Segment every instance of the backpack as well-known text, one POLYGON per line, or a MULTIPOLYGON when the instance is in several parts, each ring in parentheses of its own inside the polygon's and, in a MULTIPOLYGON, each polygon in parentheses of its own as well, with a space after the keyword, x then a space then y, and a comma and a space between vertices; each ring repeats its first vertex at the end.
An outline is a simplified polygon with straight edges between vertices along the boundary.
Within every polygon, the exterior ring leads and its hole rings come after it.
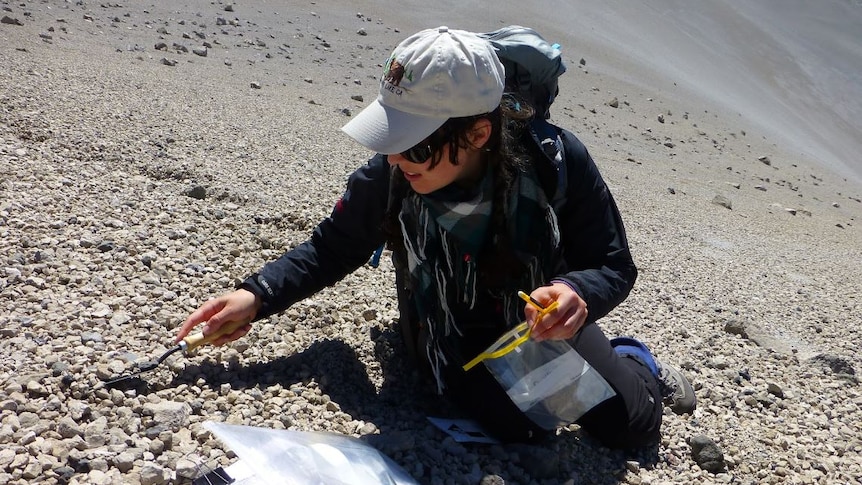
MULTIPOLYGON (((540 159, 546 159, 549 163, 540 163, 536 165, 537 174, 550 204, 557 211, 565 202, 567 179, 564 151, 559 129, 548 121, 551 105, 559 92, 558 78, 566 71, 559 44, 550 44, 534 30, 526 27, 511 25, 492 32, 476 34, 491 42, 505 70, 505 82, 504 93, 516 94, 532 106, 536 114, 530 125, 530 132, 541 154, 540 159)), ((382 245, 373 255, 369 264, 377 268, 383 249, 382 245)), ((398 197, 390 183, 389 204, 398 197)))
POLYGON ((549 109, 559 91, 558 78, 566 71, 559 44, 550 44, 534 30, 529 28, 513 25, 491 32, 477 35, 488 40, 494 48, 505 70, 505 87, 504 92, 515 93, 529 102, 540 117, 547 120, 550 116, 549 109))

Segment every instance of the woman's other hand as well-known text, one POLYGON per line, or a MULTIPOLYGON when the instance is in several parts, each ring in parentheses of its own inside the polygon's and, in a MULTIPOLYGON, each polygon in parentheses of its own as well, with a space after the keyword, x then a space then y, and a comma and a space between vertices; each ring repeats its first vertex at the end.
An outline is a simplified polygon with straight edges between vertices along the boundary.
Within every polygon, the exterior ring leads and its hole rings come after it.
POLYGON ((537 341, 569 339, 573 337, 585 323, 588 314, 586 302, 570 287, 563 283, 557 282, 547 286, 538 287, 529 295, 546 307, 557 301, 559 305, 556 309, 544 315, 539 322, 535 322, 541 312, 531 304, 527 304, 525 308, 525 315, 532 328, 531 337, 537 341))

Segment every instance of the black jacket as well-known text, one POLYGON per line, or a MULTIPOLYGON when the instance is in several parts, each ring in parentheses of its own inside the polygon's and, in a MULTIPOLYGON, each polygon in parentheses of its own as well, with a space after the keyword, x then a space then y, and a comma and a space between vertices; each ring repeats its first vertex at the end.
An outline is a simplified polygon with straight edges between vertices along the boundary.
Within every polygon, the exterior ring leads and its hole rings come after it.
MULTIPOLYGON (((384 243, 384 236, 381 227, 388 204, 390 169, 386 157, 378 154, 350 176, 346 191, 330 215, 316 227, 310 239, 264 266, 261 270, 244 281, 241 286, 261 297, 263 305, 255 318, 260 319, 282 311, 297 302, 338 281, 368 261, 373 251, 384 243)), ((557 212, 566 269, 554 278, 566 280, 587 303, 589 323, 601 318, 626 298, 636 279, 637 271, 631 257, 621 217, 609 190, 584 145, 570 132, 561 130, 566 166, 566 194, 557 212)), ((540 159, 537 163, 550 163, 540 159)))

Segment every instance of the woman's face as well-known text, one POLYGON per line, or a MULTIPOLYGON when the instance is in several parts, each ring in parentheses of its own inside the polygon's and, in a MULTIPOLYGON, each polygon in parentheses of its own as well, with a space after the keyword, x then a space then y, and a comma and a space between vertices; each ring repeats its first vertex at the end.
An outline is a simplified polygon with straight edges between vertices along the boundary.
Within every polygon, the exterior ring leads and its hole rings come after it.
POLYGON ((431 157, 421 163, 415 163, 408 160, 400 154, 388 154, 389 165, 398 166, 413 190, 419 194, 428 194, 445 187, 452 183, 470 184, 479 180, 484 172, 483 159, 481 155, 481 147, 485 144, 490 133, 490 123, 485 120, 479 120, 468 136, 470 142, 467 147, 459 147, 457 155, 458 165, 450 163, 450 155, 451 145, 447 142, 434 156, 441 156, 441 161, 431 169, 431 157))

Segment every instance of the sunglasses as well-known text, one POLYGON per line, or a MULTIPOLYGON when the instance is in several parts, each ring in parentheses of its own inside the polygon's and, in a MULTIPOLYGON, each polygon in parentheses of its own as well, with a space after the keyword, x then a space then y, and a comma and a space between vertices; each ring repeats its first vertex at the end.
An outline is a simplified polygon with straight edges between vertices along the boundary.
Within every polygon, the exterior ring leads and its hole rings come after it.
POLYGON ((423 140, 423 141, 407 150, 400 153, 400 156, 410 162, 420 164, 426 162, 433 154, 435 150, 432 147, 428 140, 423 140))

